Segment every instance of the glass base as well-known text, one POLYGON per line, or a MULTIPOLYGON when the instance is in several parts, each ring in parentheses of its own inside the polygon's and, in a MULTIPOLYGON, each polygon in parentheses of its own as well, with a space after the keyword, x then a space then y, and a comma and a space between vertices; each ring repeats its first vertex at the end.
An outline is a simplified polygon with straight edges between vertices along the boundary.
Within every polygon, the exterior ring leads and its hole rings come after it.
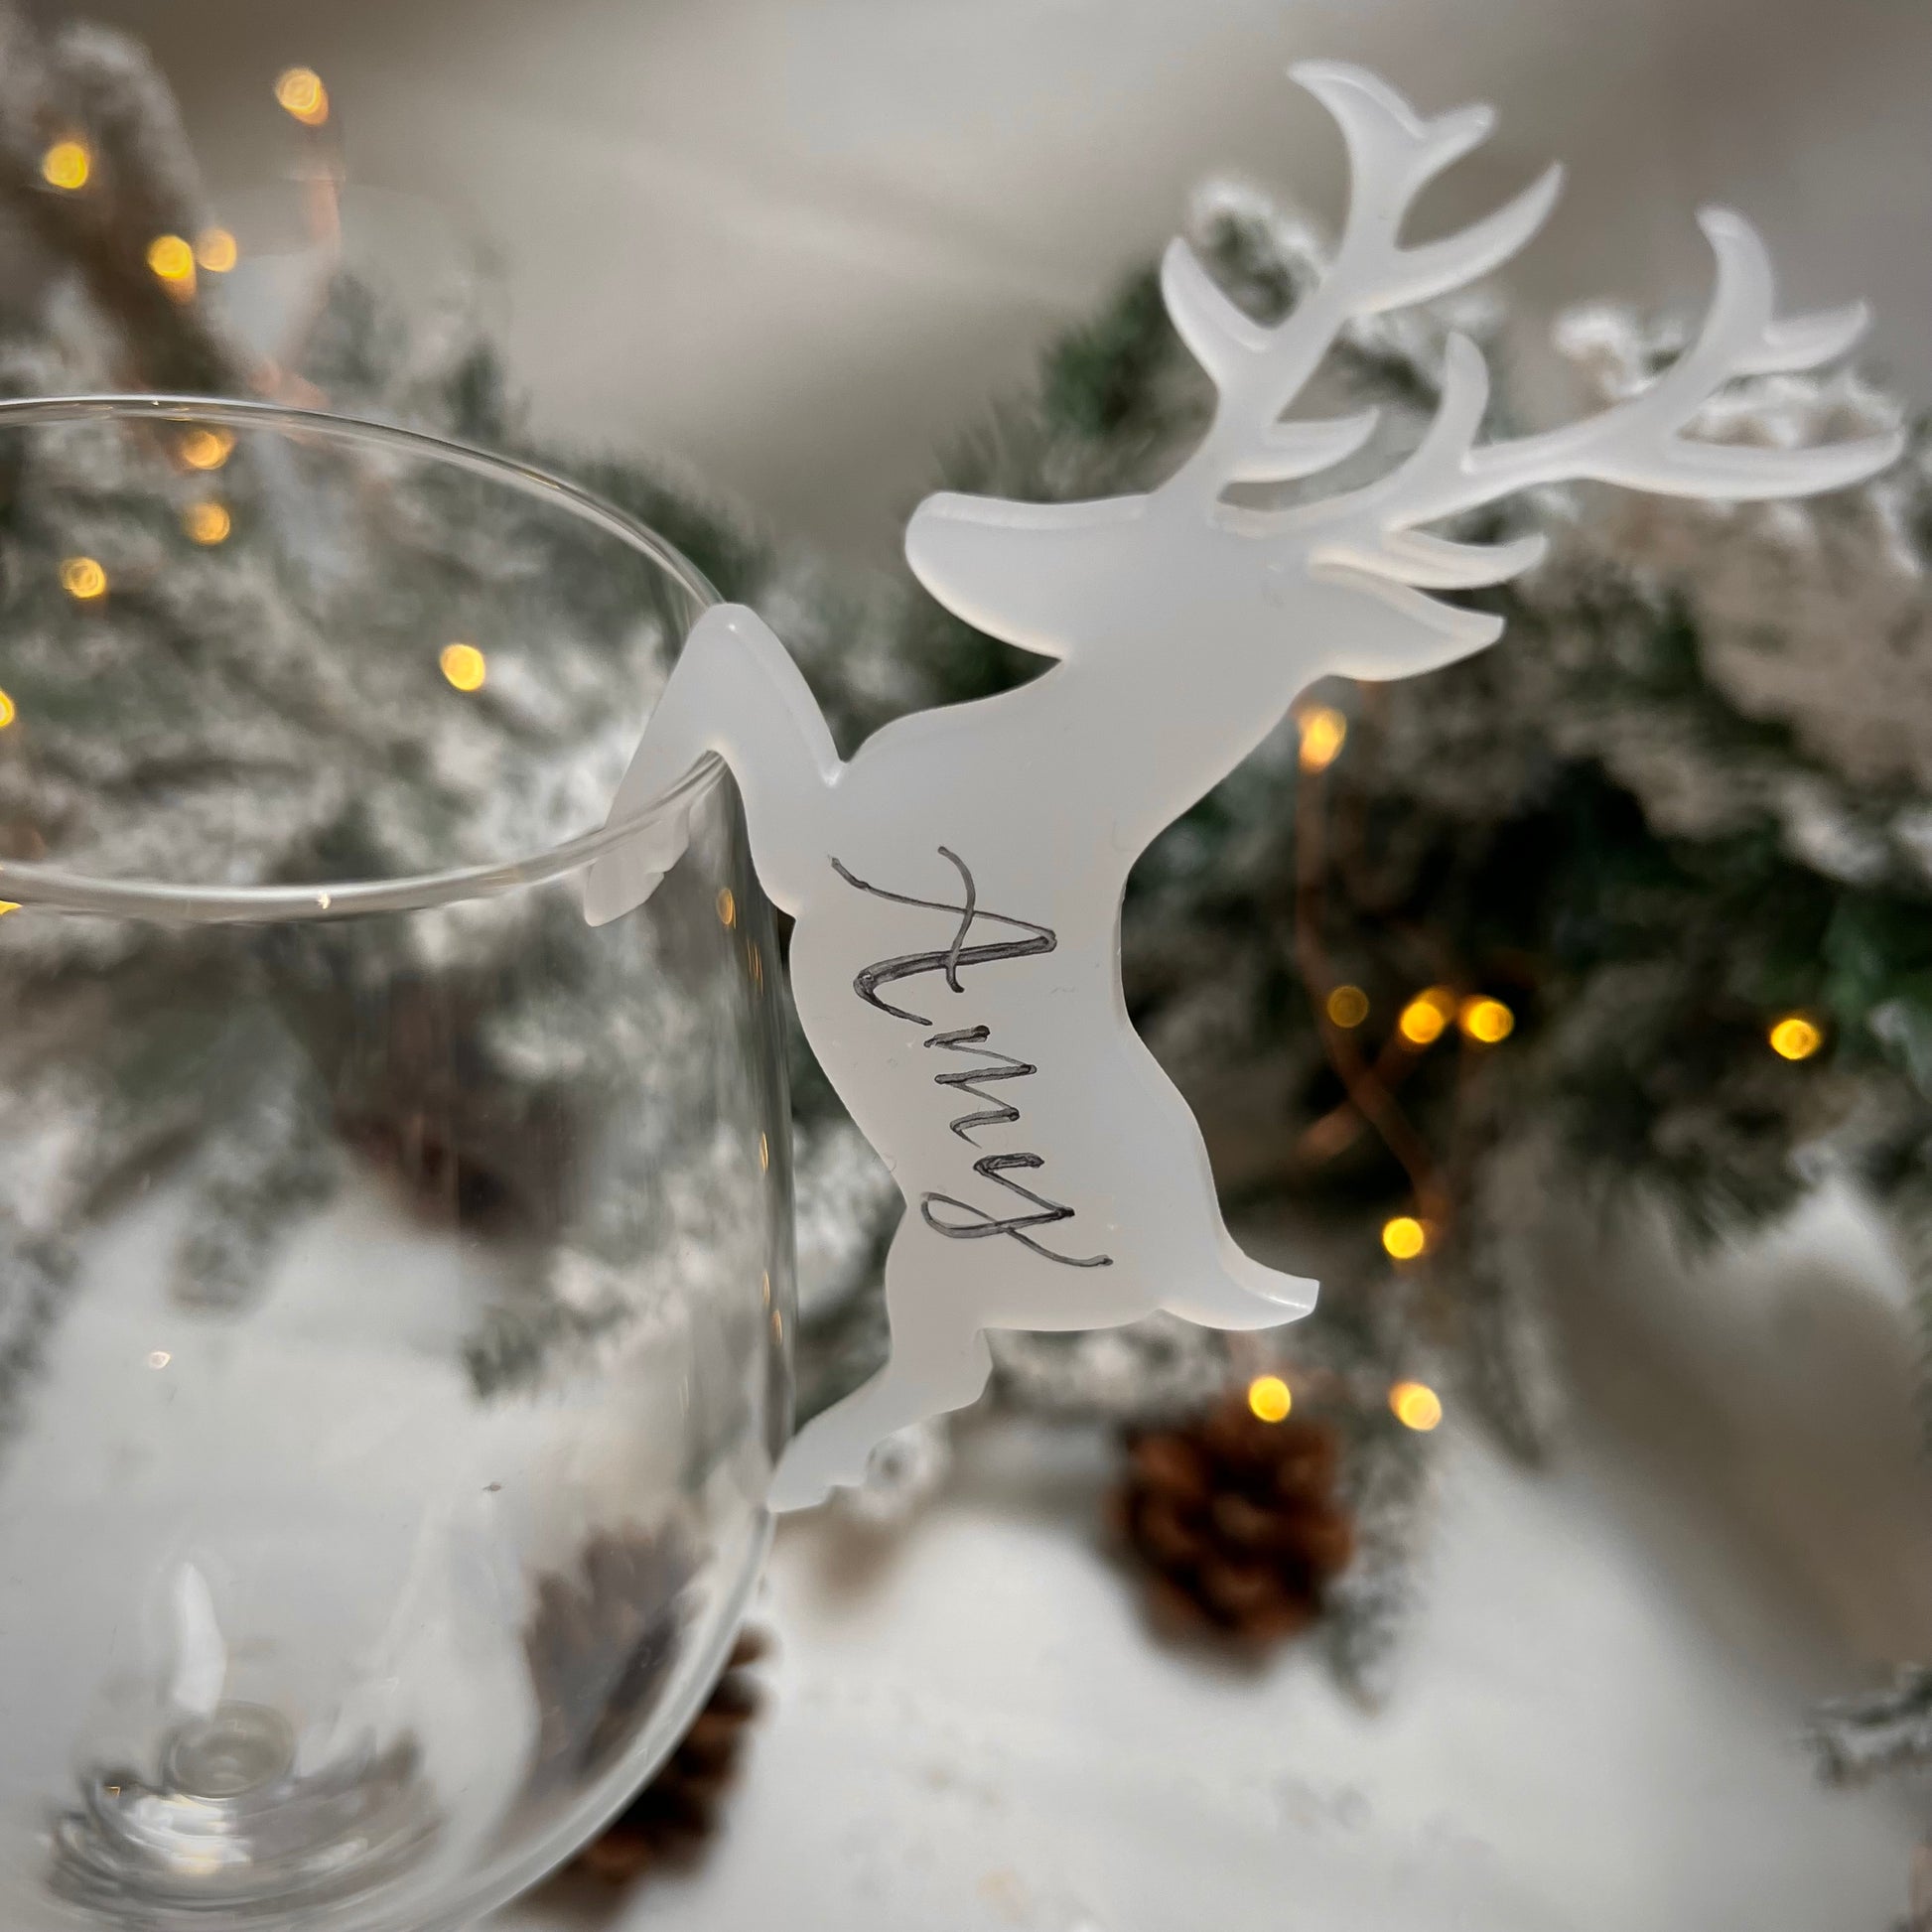
POLYGON ((280 1713, 255 1703, 227 1703, 175 1728, 162 1745, 158 1776, 151 1781, 124 1772, 96 1773, 85 1781, 82 1803, 55 1825, 53 1889, 108 1922, 149 1929, 207 1927, 214 1913, 223 1926, 244 1924, 253 1916, 284 1924, 292 1902, 312 1906, 391 1880, 424 1855, 441 1826, 421 1773, 421 1750, 408 1736, 377 1752, 373 1745, 311 1771, 299 1769, 295 1729, 280 1713))

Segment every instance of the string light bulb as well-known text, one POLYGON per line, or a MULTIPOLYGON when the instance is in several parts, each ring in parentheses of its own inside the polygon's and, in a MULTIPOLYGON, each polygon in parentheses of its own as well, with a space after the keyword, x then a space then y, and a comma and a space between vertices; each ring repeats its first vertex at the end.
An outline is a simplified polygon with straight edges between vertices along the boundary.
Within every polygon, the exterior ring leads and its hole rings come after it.
POLYGON ((1405 1427, 1418 1433, 1428 1433, 1437 1428, 1443 1419, 1444 1411, 1441 1399, 1431 1387, 1418 1381, 1404 1380, 1393 1385, 1389 1393, 1389 1406, 1398 1421, 1405 1427))
POLYGON ((1398 1215, 1386 1220, 1381 1231, 1381 1241, 1386 1252, 1396 1261, 1409 1261, 1421 1256, 1428 1246, 1428 1232, 1423 1222, 1413 1215, 1398 1215))
POLYGON ((0 731, 10 727, 15 721, 18 715, 16 703, 4 690, 0 690, 0 731))
POLYGON ((1247 1393, 1248 1405, 1252 1414, 1260 1421, 1270 1424, 1280 1423, 1289 1416, 1293 1403, 1292 1392, 1284 1379, 1275 1374, 1264 1374, 1251 1381, 1247 1393))
POLYGON ((218 226, 206 229, 197 240, 195 258, 201 268, 210 273, 225 274, 236 266, 239 254, 238 243, 232 232, 218 226))
POLYGON ((1505 1003, 1488 996, 1476 996, 1463 1001, 1457 1013, 1457 1023, 1465 1036, 1481 1044, 1495 1044, 1508 1036, 1515 1028, 1515 1015, 1505 1003))
POLYGON ((188 241, 178 234, 164 233, 151 240, 146 253, 147 266, 173 295, 184 300, 194 293, 196 270, 195 252, 188 241))
POLYGON ((49 185, 65 192, 76 192, 86 186, 91 174, 91 155, 83 143, 73 139, 65 139, 55 143, 46 150, 41 162, 41 175, 49 185))
POLYGON ((1772 1050, 1788 1061, 1801 1061, 1814 1055, 1823 1043, 1824 1035, 1821 1028, 1802 1015, 1792 1014, 1779 1019, 1770 1029, 1767 1037, 1772 1050))
POLYGON ((192 430, 183 438, 179 447, 182 460, 190 469, 202 472, 218 470, 226 464, 235 443, 232 434, 224 430, 202 427, 192 430))
POLYGON ((1328 1019, 1336 1027, 1345 1030, 1353 1029, 1365 1022, 1370 1010, 1370 1003, 1362 989, 1350 983, 1333 988, 1325 1001, 1325 1011, 1328 1019))
POLYGON ((105 594, 108 584, 106 572, 98 561, 87 555, 67 558, 61 565, 60 578, 64 589, 77 601, 86 602, 97 600, 105 594))
POLYGON ((278 104, 295 119, 306 126, 315 127, 323 125, 329 119, 330 105, 327 89, 320 76, 313 69, 296 67, 284 70, 277 78, 274 87, 274 96, 278 104))
POLYGON ((1404 1007, 1398 1019, 1398 1029, 1404 1039, 1413 1045, 1425 1047, 1435 1042, 1446 1030, 1456 1010, 1455 998, 1446 987, 1432 987, 1419 994, 1404 1007))
POLYGON ((185 513, 183 521, 186 532, 195 543, 205 546, 218 545, 231 533, 232 521, 229 511, 219 501, 204 500, 192 504, 185 513))
POLYGON ((1335 708, 1322 706, 1311 709, 1301 716, 1299 760, 1302 770, 1312 772, 1322 770, 1332 763, 1342 749, 1347 735, 1347 719, 1335 708))
POLYGON ((722 923, 728 928, 735 926, 737 915, 735 897, 730 887, 719 889, 716 898, 716 904, 718 915, 722 923))
POLYGON ((459 691, 467 693, 481 689, 486 681, 487 665, 484 653, 472 643, 457 641, 445 646, 439 656, 440 669, 447 682, 459 691))

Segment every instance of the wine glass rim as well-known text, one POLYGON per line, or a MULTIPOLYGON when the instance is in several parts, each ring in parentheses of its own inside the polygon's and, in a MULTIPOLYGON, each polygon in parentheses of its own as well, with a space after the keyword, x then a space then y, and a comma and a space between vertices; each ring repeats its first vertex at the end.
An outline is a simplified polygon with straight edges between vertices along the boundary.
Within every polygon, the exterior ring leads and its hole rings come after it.
MULTIPOLYGON (((127 917, 170 923, 245 923, 345 917, 493 896, 568 874, 627 840, 640 829, 687 809, 723 772, 719 759, 708 758, 624 819, 523 858, 386 879, 310 886, 195 887, 150 880, 107 881, 37 863, 0 862, 0 900, 38 909, 127 917)), ((149 392, 92 392, 0 400, 0 429, 94 420, 131 420, 278 429, 408 454, 487 478, 531 498, 558 507, 645 557, 684 592, 698 613, 723 601, 704 573, 669 540, 614 503, 551 470, 469 443, 384 421, 258 399, 149 392)))

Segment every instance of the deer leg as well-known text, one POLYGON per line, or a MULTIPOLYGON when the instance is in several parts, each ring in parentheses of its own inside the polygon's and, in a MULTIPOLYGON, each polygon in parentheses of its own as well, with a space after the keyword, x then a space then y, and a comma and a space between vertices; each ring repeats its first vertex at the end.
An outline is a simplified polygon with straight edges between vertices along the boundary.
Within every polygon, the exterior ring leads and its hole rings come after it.
POLYGON ((1140 1036, 1128 1029, 1127 1045, 1136 1073, 1138 1114, 1133 1121, 1133 1136, 1176 1184, 1155 1212, 1137 1223, 1134 1242, 1138 1272, 1150 1291, 1150 1303, 1193 1322, 1225 1330, 1255 1330, 1278 1326, 1307 1314, 1315 1304, 1318 1284, 1269 1268, 1241 1251, 1225 1227, 1205 1143, 1193 1111, 1140 1036))
POLYGON ((970 1405, 983 1391, 992 1369, 991 1353, 984 1335, 943 1292, 948 1284, 935 1276, 928 1244, 918 1258, 911 1252, 924 1226, 910 1215, 899 1226, 886 1262, 886 1296, 891 1328, 891 1357, 871 1380, 808 1423, 788 1447, 773 1482, 768 1504, 777 1512, 822 1503, 833 1488, 858 1486, 864 1479, 873 1449, 916 1421, 970 1405))
MULTIPOLYGON (((807 867, 824 864, 820 805, 840 765, 835 747, 809 688, 782 643, 748 608, 727 605, 709 610, 694 626, 621 782, 607 823, 647 813, 651 801, 673 786, 707 756, 719 757, 730 766, 744 799, 755 864, 767 895, 787 910, 794 910, 807 867)), ((633 837, 594 862, 586 877, 585 911, 590 924, 606 923, 644 901, 683 851, 690 831, 688 809, 644 820, 633 837)))

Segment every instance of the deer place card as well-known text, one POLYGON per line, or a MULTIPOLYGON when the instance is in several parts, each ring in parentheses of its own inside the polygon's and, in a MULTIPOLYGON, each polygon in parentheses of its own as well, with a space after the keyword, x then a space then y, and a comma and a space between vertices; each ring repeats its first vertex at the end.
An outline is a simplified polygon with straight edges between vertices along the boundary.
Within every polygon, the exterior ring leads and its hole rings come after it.
MULTIPOLYGON (((990 1372, 987 1328, 1069 1329, 1125 1323, 1161 1309, 1221 1328, 1265 1328, 1308 1312, 1316 1285, 1254 1262, 1226 1232, 1197 1124, 1128 1021, 1118 968, 1121 903, 1130 869, 1157 835, 1229 773, 1321 676, 1389 679, 1431 671, 1493 643, 1502 621, 1427 594, 1502 583, 1538 560, 1542 539, 1470 544, 1427 528, 1540 483, 1583 479, 1670 494, 1744 500, 1846 486, 1894 461, 1902 443, 1888 434, 1801 450, 1720 445, 1696 436, 1700 412, 1731 378, 1807 369, 1846 350, 1864 326, 1862 307, 1776 320, 1766 251, 1741 217, 1716 208, 1700 217, 1717 259, 1716 289, 1699 335, 1659 376, 1586 420, 1540 434, 1483 442, 1486 366, 1470 340, 1449 338, 1437 417, 1419 447, 1375 480, 1266 508, 1230 486, 1313 479, 1363 448, 1374 416, 1306 421, 1285 416, 1350 320, 1433 299, 1490 272, 1529 240, 1557 199, 1558 169, 1473 225, 1425 244, 1403 245, 1400 229, 1419 191, 1490 133, 1491 111, 1471 105, 1427 121, 1371 74, 1317 62, 1292 70, 1339 124, 1351 166, 1350 211, 1326 275, 1277 327, 1262 327, 1227 300, 1183 239, 1168 248, 1161 281, 1172 322, 1218 391, 1211 427, 1171 479, 1145 494, 1050 506, 936 493, 909 520, 905 554, 923 586, 970 624, 1056 662, 1021 689, 892 722, 843 762, 804 680, 778 639, 746 608, 714 608, 694 627, 614 801, 612 825, 638 816, 704 759, 723 759, 741 787, 759 880, 795 923, 790 963, 794 1002, 811 1046, 906 1198, 885 1272, 893 1350, 881 1372, 798 1434, 776 1473, 772 1507, 795 1508, 862 1479, 873 1447, 910 1422, 973 1402, 990 1372)), ((597 861, 586 882, 586 916, 603 923, 642 901, 683 849, 682 821, 658 819, 597 861)))

